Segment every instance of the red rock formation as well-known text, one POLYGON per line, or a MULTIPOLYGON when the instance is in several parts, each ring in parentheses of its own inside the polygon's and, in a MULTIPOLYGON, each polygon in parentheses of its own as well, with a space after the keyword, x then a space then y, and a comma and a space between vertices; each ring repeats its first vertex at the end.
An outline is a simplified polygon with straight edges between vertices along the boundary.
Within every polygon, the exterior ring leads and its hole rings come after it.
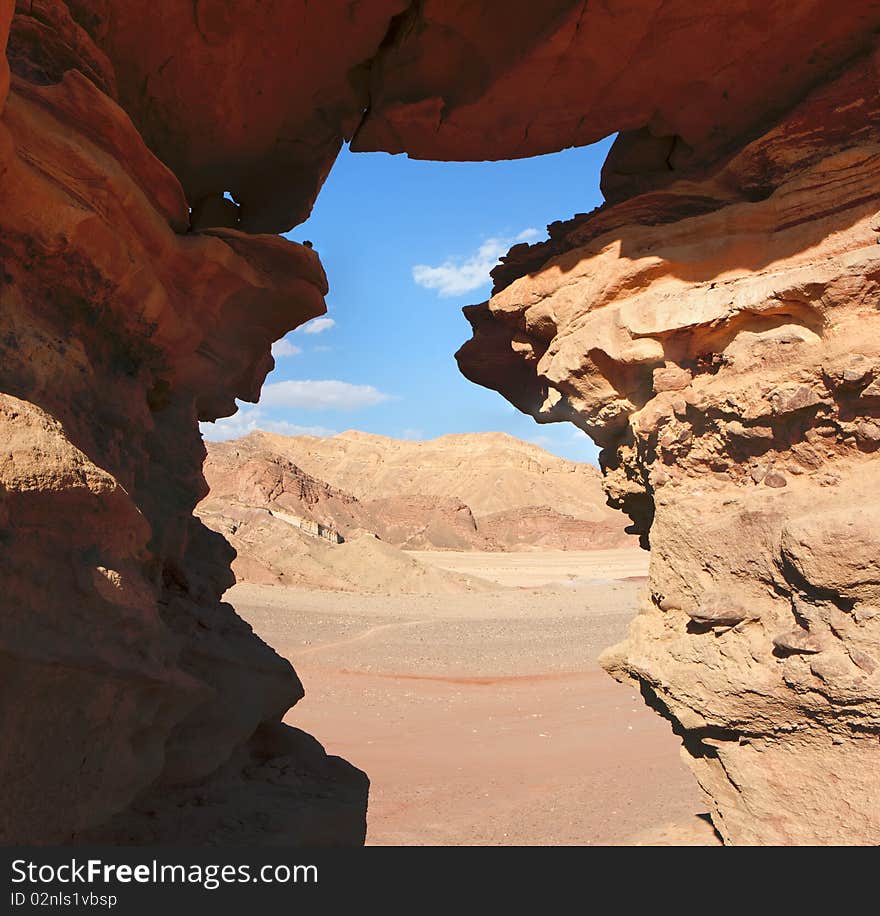
POLYGON ((435 158, 492 158, 539 154, 620 131, 602 178, 611 206, 551 227, 550 242, 514 250, 496 276, 496 296, 468 313, 477 336, 459 355, 464 371, 544 421, 570 419, 602 443, 609 491, 653 548, 651 598, 611 668, 639 681, 647 699, 675 721, 730 842, 879 840, 876 526, 872 522, 880 378, 876 340, 877 66, 871 54, 880 20, 880 1, 777 0, 586 2, 273 2, 206 0, 157 6, 140 0, 31 0, 0 0, 0 39, 12 69, 0 64, 0 418, 8 444, 0 471, 0 567, 6 600, 0 637, 8 674, 0 705, 8 741, 0 753, 0 839, 46 841, 80 837, 230 839, 220 823, 232 808, 243 827, 232 839, 268 839, 255 823, 271 823, 281 841, 355 839, 363 832, 363 778, 276 723, 301 689, 291 671, 219 599, 229 580, 229 549, 191 516, 204 489, 197 421, 232 413, 235 397, 255 399, 270 363, 269 341, 322 310, 323 274, 314 253, 264 233, 290 227, 307 212, 341 142, 435 158))
MULTIPOLYGON (((688 0, 645 0, 597 4, 574 0, 489 0, 479 3, 442 0, 325 0, 321 3, 202 0, 164 5, 161 16, 143 0, 68 0, 71 13, 112 62, 120 100, 150 147, 179 177, 194 208, 230 190, 240 206, 240 226, 250 231, 281 231, 297 224, 308 212, 343 140, 354 136, 353 149, 378 149, 432 159, 480 159, 530 156, 590 142, 623 130, 609 174, 667 170, 697 152, 696 161, 706 162, 770 114, 782 112, 837 65, 868 47, 880 19, 878 0, 839 3, 831 17, 823 0, 741 0, 697 8, 688 0)), ((37 0, 30 9, 63 6, 58 0, 37 0)))
POLYGON ((352 148, 389 150, 427 159, 498 159, 535 155, 596 141, 618 130, 623 133, 606 167, 606 186, 621 177, 631 189, 631 176, 658 172, 661 179, 680 167, 712 162, 725 149, 738 146, 743 133, 793 105, 807 88, 825 80, 832 68, 870 47, 880 19, 880 3, 870 0, 838 4, 832 16, 822 1, 744 0, 696 5, 688 0, 633 0, 593 4, 584 0, 515 0, 475 3, 426 0, 411 4, 370 70, 370 106, 352 148))
POLYGON ((363 774, 318 752, 313 740, 277 723, 303 691, 290 665, 266 646, 220 597, 231 582, 229 545, 191 516, 205 489, 197 421, 233 412, 235 396, 254 400, 272 363, 268 343, 291 327, 322 312, 326 281, 315 253, 281 239, 226 230, 190 233, 187 201, 174 175, 149 151, 115 98, 113 66, 59 4, 34 2, 13 21, 9 51, 13 79, 0 124, 0 253, 0 423, 4 445, 0 470, 0 565, 4 594, 1 641, 5 662, 0 714, 6 736, 0 755, 5 792, 0 812, 0 841, 55 842, 78 838, 147 841, 357 842, 363 838, 366 786, 363 774))
POLYGON ((120 100, 152 150, 176 172, 194 208, 230 190, 240 206, 237 225, 248 231, 275 232, 291 228, 305 218, 343 142, 355 130, 368 103, 367 78, 371 62, 396 15, 407 7, 405 0, 372 0, 368 2, 288 0, 274 2, 211 0, 163 4, 160 16, 154 3, 125 0, 70 0, 70 10, 113 61, 120 100))

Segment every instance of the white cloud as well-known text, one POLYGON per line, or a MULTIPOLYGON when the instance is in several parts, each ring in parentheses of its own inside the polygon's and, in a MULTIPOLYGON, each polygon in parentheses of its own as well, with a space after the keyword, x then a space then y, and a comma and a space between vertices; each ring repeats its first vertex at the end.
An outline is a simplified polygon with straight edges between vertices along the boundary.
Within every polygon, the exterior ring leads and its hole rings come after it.
POLYGON ((272 343, 272 354, 275 359, 301 354, 302 349, 289 341, 285 337, 272 343))
POLYGON ((404 428, 401 433, 401 439, 415 441, 424 439, 424 431, 419 428, 404 428))
POLYGON ((537 228, 526 228, 515 236, 515 241, 520 242, 531 241, 538 238, 542 233, 537 228))
POLYGON ((372 406, 388 400, 392 397, 369 385, 356 385, 337 380, 299 380, 273 383, 264 386, 260 403, 266 407, 313 409, 351 410, 372 406))
POLYGON ((208 441, 221 441, 245 436, 258 429, 290 436, 301 435, 310 435, 320 437, 327 437, 336 435, 338 431, 320 426, 299 425, 282 420, 274 420, 266 416, 264 411, 259 406, 241 405, 238 412, 233 416, 221 419, 213 423, 207 422, 199 424, 202 434, 208 441))
POLYGON ((489 272, 514 243, 533 240, 542 234, 537 229, 527 228, 513 237, 493 237, 485 240, 474 254, 466 258, 447 258, 440 266, 416 265, 411 269, 414 282, 423 287, 437 290, 439 296, 445 298, 460 295, 488 285, 490 281, 489 272))
POLYGON ((329 317, 320 317, 307 322, 296 330, 306 334, 320 334, 334 327, 336 324, 335 320, 329 317))

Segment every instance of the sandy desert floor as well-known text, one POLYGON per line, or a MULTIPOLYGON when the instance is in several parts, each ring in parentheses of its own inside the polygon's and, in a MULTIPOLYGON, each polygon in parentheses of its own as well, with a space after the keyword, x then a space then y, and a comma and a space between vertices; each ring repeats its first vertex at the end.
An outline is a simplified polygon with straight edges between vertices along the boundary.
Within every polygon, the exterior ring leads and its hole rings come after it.
POLYGON ((583 551, 543 550, 489 553, 474 551, 408 551, 409 555, 438 568, 480 577, 505 586, 532 588, 548 585, 578 586, 582 584, 611 584, 616 580, 643 579, 648 575, 648 553, 636 547, 583 551))
POLYGON ((600 651, 620 639, 635 611, 648 556, 635 550, 501 554, 418 553, 420 560, 498 582, 498 590, 439 596, 375 595, 238 584, 227 596, 261 636, 294 663, 307 693, 286 719, 316 736, 331 753, 341 755, 366 771, 371 779, 368 844, 382 845, 714 844, 697 785, 679 758, 678 742, 665 722, 649 711, 631 688, 614 683, 596 664, 600 651))

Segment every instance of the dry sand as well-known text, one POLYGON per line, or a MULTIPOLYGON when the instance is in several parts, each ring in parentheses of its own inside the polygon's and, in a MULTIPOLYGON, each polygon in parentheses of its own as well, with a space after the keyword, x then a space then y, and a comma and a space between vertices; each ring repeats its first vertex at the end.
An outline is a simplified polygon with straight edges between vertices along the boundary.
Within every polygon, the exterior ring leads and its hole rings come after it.
POLYGON ((374 845, 581 844, 713 843, 714 835, 700 815, 706 810, 693 779, 679 759, 678 742, 665 722, 648 710, 632 688, 615 683, 596 665, 599 652, 619 639, 635 611, 641 582, 647 555, 633 550, 495 554, 419 553, 422 561, 501 583, 497 590, 440 596, 372 595, 238 584, 227 596, 261 636, 294 663, 307 694, 286 719, 313 734, 328 748, 364 769, 372 779, 367 842, 374 845), (539 590, 520 587, 540 580, 552 584, 539 590))
POLYGON ((636 547, 583 551, 550 550, 491 553, 472 551, 406 551, 409 555, 425 563, 456 573, 479 577, 507 586, 531 588, 556 584, 578 587, 582 584, 597 583, 608 583, 613 580, 640 579, 647 577, 649 557, 648 553, 636 547))

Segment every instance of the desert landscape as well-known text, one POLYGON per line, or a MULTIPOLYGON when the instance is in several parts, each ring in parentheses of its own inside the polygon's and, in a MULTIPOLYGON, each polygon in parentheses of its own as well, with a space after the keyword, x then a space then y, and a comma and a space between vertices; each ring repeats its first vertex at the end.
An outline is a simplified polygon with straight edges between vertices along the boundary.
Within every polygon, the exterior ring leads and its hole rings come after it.
MULTIPOLYGON (((632 688, 613 683, 596 662, 601 650, 624 636, 642 584, 602 579, 604 551, 571 555, 563 574, 582 581, 576 588, 563 584, 439 596, 357 595, 266 586, 235 585, 228 596, 257 633, 295 664, 307 694, 285 721, 319 736, 329 753, 339 754, 371 774, 366 842, 370 845, 699 845, 718 843, 706 815, 706 805, 680 757, 680 743, 664 722, 651 715, 632 688)), ((513 584, 520 555, 497 572, 483 556, 472 559, 513 584)), ((645 564, 636 556, 628 561, 636 569, 645 564)))
POLYGON ((598 470, 590 465, 568 461, 508 435, 490 433, 450 435, 426 442, 411 442, 351 431, 331 437, 289 437, 257 431, 242 439, 208 443, 205 471, 209 494, 196 510, 199 517, 238 550, 232 567, 240 581, 364 589, 367 577, 376 577, 369 587, 401 589, 406 578, 412 579, 409 590, 426 590, 418 580, 429 577, 435 590, 456 582, 456 575, 442 576, 415 561, 415 550, 509 551, 519 549, 594 549, 635 543, 624 531, 623 518, 607 507, 598 470))
MULTIPOLYGON (((880 845, 880 43, 880 1, 640 0, 624 3, 412 0, 240 0, 0 0, 0 650, 1 656, 0 843, 287 847, 443 842, 712 842, 754 845, 880 845), (291 442, 243 423, 237 441, 206 446, 201 427, 266 406, 280 342, 327 315, 331 261, 301 231, 341 156, 430 163, 534 163, 605 143, 590 176, 574 171, 540 224, 482 225, 481 258, 461 260, 478 284, 443 287, 461 330, 446 358, 456 382, 432 386, 448 417, 475 392, 515 415, 591 437, 600 470, 574 469, 504 439, 390 443, 334 426, 291 442), (647 572, 624 558, 630 536, 651 552, 647 572), (434 490, 407 475, 436 470, 434 490)), ((442 314, 384 298, 399 244, 415 235, 378 200, 365 216, 380 247, 345 279, 352 308, 339 378, 299 376, 285 393, 287 408, 313 412, 316 392, 354 391, 380 411, 402 408, 395 437, 430 414, 426 397, 393 401, 409 382, 397 361, 435 330, 412 321, 442 314), (388 391, 347 371, 363 352, 377 354, 388 391), (381 294, 361 309, 358 286, 381 294)), ((446 252, 428 246, 404 267, 446 275, 446 252)), ((370 182, 345 195, 336 220, 342 240, 370 182)), ((497 196, 513 200, 533 189, 527 177, 497 196)))
POLYGON ((646 709, 632 688, 613 683, 597 664, 598 654, 624 636, 647 580, 648 556, 624 530, 622 517, 607 508, 596 469, 555 457, 536 446, 494 433, 442 437, 429 442, 405 442, 351 431, 328 439, 255 433, 242 440, 208 444, 206 475, 211 491, 197 513, 236 547, 236 585, 226 595, 259 636, 295 665, 307 694, 284 721, 320 736, 326 748, 371 773, 366 843, 374 845, 476 845, 703 844, 717 842, 698 791, 679 756, 680 741, 646 709))

